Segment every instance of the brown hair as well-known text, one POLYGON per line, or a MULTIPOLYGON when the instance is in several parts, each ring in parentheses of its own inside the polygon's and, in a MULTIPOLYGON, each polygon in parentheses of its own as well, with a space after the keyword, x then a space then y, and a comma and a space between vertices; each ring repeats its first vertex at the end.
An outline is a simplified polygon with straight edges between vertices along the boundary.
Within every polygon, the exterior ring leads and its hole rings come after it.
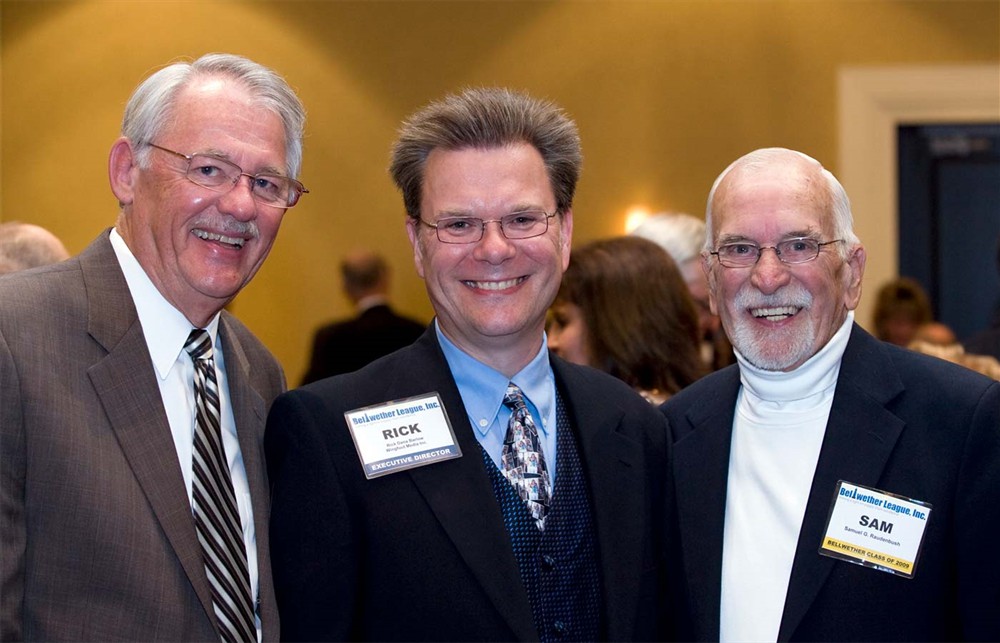
POLYGON ((933 320, 931 304, 927 295, 920 283, 910 278, 902 277, 884 284, 877 293, 875 308, 873 319, 878 339, 886 340, 889 335, 886 325, 889 319, 897 317, 904 318, 913 324, 914 329, 933 320))
POLYGON ((536 148, 542 157, 556 201, 557 213, 563 214, 571 208, 583 158, 576 124, 556 104, 503 88, 476 88, 432 102, 404 121, 392 150, 390 174, 402 194, 406 211, 410 217, 419 218, 425 165, 429 155, 435 148, 451 151, 473 148, 494 149, 518 143, 527 143, 536 148))
POLYGON ((589 243, 572 252, 570 264, 564 275, 556 301, 572 303, 579 307, 587 328, 587 339, 594 366, 615 376, 637 389, 674 394, 704 374, 704 367, 699 354, 699 329, 698 316, 687 287, 675 263, 662 248, 653 242, 637 237, 619 237, 589 243))

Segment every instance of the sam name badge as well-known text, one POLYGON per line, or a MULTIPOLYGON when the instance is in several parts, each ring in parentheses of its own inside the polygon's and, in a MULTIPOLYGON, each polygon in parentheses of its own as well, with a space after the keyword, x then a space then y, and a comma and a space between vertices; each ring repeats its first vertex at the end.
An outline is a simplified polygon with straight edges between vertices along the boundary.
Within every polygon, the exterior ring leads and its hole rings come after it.
POLYGON ((446 460, 461 457, 462 454, 447 416, 437 392, 349 411, 344 414, 367 479, 446 460))
POLYGON ((932 508, 930 504, 843 481, 839 481, 819 554, 828 556, 908 578, 914 576, 926 527, 932 508))

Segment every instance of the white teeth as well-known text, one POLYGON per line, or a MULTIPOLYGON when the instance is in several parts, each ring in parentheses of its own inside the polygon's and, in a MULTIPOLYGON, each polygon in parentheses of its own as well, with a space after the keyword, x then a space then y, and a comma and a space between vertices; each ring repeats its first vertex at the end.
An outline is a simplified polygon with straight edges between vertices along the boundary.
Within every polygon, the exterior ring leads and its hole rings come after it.
POLYGON ((514 286, 523 281, 526 278, 522 277, 513 279, 501 281, 467 281, 463 283, 475 288, 485 290, 503 290, 514 286))
POLYGON ((193 231, 195 235, 202 239, 220 242, 242 248, 245 243, 245 239, 242 238, 230 237, 215 233, 208 232, 200 229, 197 229, 193 231))
POLYGON ((798 313, 798 308, 791 306, 782 306, 784 307, 761 308, 753 309, 749 312, 758 318, 766 318, 770 321, 779 321, 798 313))

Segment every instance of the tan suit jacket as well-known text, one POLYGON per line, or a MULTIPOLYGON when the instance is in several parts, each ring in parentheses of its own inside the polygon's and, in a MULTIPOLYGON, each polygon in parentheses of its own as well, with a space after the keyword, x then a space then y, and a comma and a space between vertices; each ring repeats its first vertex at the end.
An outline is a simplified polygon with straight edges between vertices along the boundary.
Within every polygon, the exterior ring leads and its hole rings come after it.
MULTIPOLYGON (((218 640, 208 583, 181 472, 143 332, 106 231, 79 256, 57 265, 0 278, 0 584, 0 640, 218 640)), ((285 389, 283 373, 275 359, 244 325, 224 311, 219 324, 234 415, 251 494, 258 554, 261 618, 264 641, 277 640, 279 629, 268 551, 268 489, 262 446, 265 417, 272 399, 285 389)))

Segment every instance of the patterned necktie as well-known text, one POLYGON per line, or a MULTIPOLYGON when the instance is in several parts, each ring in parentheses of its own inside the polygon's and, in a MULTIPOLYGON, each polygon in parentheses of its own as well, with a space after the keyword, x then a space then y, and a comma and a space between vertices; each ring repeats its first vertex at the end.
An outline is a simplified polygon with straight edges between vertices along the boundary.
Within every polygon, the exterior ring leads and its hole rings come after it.
POLYGON ((247 559, 238 509, 222 440, 219 390, 214 365, 211 336, 203 329, 193 329, 184 347, 191 356, 195 367, 194 387, 196 404, 196 419, 193 454, 193 507, 197 534, 200 541, 222 642, 256 642, 257 638, 247 559))
POLYGON ((512 411, 502 449, 503 474, 525 502, 530 513, 540 530, 544 529, 544 524, 551 497, 550 479, 539 441, 537 428, 531 415, 526 406, 521 389, 511 382, 507 388, 503 404, 512 411))

